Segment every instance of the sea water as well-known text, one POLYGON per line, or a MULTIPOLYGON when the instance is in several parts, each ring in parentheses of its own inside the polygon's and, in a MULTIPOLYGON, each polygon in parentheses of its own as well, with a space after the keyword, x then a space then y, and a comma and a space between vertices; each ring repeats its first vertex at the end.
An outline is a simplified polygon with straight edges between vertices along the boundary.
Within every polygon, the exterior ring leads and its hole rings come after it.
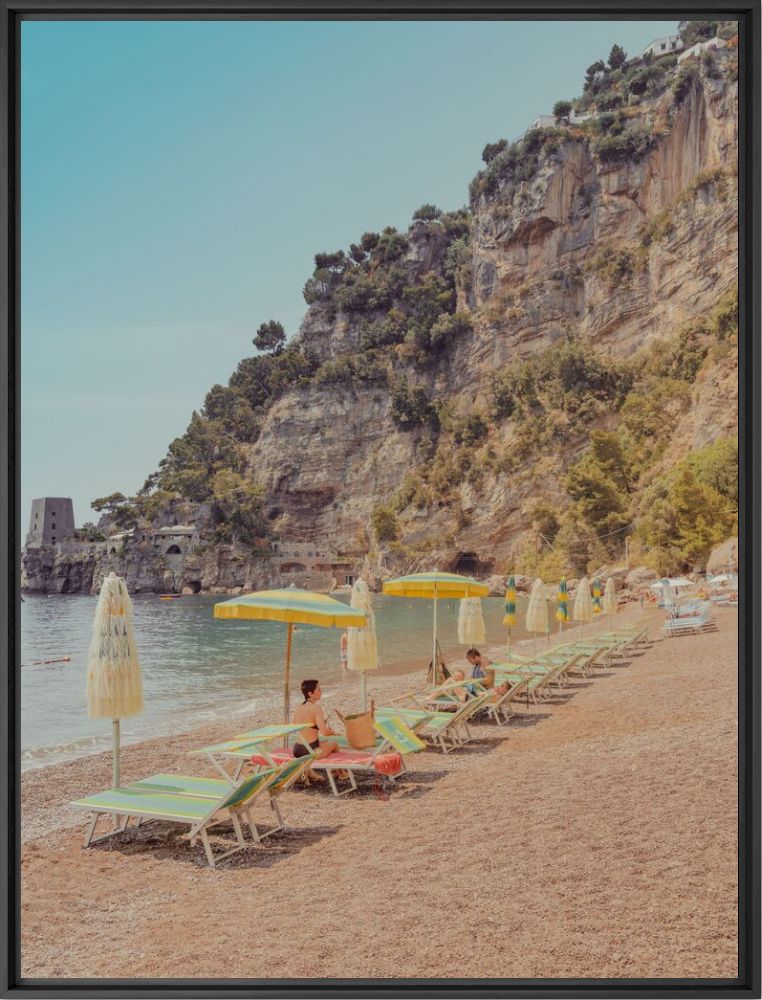
MULTIPOLYGON (((282 623, 214 619, 213 605, 224 598, 202 595, 163 600, 153 594, 133 597, 135 637, 143 676, 145 712, 121 722, 124 743, 188 730, 227 714, 249 715, 274 702, 282 691, 286 628, 282 623)), ((97 598, 93 596, 26 595, 21 608, 21 737, 22 769, 75 758, 111 746, 110 721, 88 719, 85 693, 87 656, 97 598), (38 662, 69 656, 70 661, 57 663, 38 662)), ((433 601, 373 595, 381 674, 419 667, 422 677, 431 658, 433 601)), ((339 630, 302 625, 294 632, 292 654, 292 691, 307 677, 318 677, 327 687, 340 681, 339 630)), ((438 601, 438 639, 448 661, 465 651, 456 638, 459 601, 438 601)), ((485 647, 506 643, 503 599, 496 597, 482 600, 486 633, 485 647)), ((522 623, 526 598, 517 598, 517 620, 522 623)), ((520 623, 511 630, 516 640, 527 636, 520 623)))

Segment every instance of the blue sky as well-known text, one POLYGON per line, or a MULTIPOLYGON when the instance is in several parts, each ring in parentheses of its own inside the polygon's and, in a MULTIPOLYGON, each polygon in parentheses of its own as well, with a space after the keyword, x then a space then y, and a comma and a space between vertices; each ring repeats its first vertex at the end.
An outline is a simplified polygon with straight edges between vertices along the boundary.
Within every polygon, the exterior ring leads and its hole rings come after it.
POLYGON ((657 36, 675 31, 675 21, 588 22, 24 22, 22 32, 22 530, 25 534, 32 497, 72 496, 78 525, 93 516, 88 503, 104 493, 137 491, 215 382, 225 383, 239 359, 254 352, 250 341, 262 320, 278 318, 293 335, 306 309, 300 292, 317 251, 345 248, 364 231, 407 225, 415 208, 427 201, 449 210, 464 205, 485 142, 516 137, 537 114, 549 112, 555 100, 579 95, 585 68, 618 42, 632 55, 657 36))

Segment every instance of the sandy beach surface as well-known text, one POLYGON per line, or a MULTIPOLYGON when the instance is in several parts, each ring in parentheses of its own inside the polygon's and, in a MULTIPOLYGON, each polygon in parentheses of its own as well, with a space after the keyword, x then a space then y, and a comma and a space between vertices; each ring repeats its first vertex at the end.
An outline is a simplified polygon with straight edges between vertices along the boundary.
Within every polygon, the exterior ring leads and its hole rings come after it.
MULTIPOLYGON (((716 608, 717 631, 665 640, 660 636, 661 613, 651 613, 653 644, 639 656, 576 680, 538 707, 521 706, 507 726, 479 725, 477 741, 446 756, 431 750, 409 758, 409 771, 387 795, 369 777, 354 794, 337 800, 324 789, 294 789, 280 799, 289 830, 209 870, 200 844, 190 848, 171 824, 153 823, 84 850, 84 816, 67 808, 69 800, 110 786, 110 755, 103 754, 27 772, 22 781, 22 975, 26 978, 309 978, 735 977, 737 973, 737 611, 716 608)), ((123 752, 123 783, 158 772, 214 774, 188 751, 262 720, 237 720, 187 734, 130 746, 123 752)), ((410 687, 411 677, 374 677, 370 685, 380 703, 410 687)), ((354 676, 332 701, 339 708, 353 708, 354 676)), ((259 819, 269 820, 269 809, 259 804, 259 819)))

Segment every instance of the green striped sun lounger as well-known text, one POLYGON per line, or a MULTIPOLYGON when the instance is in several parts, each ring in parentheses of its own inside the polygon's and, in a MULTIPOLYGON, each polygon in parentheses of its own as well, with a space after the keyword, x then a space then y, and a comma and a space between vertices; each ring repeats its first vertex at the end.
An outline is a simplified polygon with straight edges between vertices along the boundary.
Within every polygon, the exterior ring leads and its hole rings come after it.
MULTIPOLYGON (((266 837, 286 829, 277 799, 284 792, 294 784, 310 766, 313 754, 309 754, 285 762, 271 772, 271 780, 267 783, 266 788, 271 807, 277 819, 277 824, 263 831, 259 830, 254 822, 250 810, 247 816, 247 821, 253 837, 255 841, 260 841, 266 837)), ((201 778, 164 774, 158 774, 151 777, 135 782, 134 786, 155 790, 161 793, 194 796, 215 799, 219 798, 225 790, 232 787, 230 779, 201 778)))
MULTIPOLYGON (((458 706, 455 711, 437 710, 430 712, 430 719, 418 730, 422 736, 445 753, 468 742, 474 738, 468 723, 489 701, 494 694, 489 691, 482 691, 458 706)), ((421 696, 413 691, 401 697, 409 700, 419 709, 425 710, 434 706, 424 706, 420 700, 421 696)))
POLYGON ((215 798, 211 793, 210 779, 198 779, 172 775, 157 775, 145 780, 146 785, 137 782, 127 786, 109 790, 72 802, 73 808, 93 814, 83 842, 85 847, 127 830, 131 818, 138 820, 136 828, 146 821, 161 820, 173 822, 190 828, 184 836, 193 844, 198 838, 202 842, 209 865, 214 868, 216 863, 246 848, 240 821, 243 816, 252 831, 256 832, 251 813, 255 800, 266 790, 277 774, 274 768, 251 776, 235 787, 222 781, 215 798), (214 855, 208 835, 210 829, 228 820, 232 822, 237 843, 236 847, 214 855), (98 821, 103 815, 116 817, 115 830, 94 837, 98 821))

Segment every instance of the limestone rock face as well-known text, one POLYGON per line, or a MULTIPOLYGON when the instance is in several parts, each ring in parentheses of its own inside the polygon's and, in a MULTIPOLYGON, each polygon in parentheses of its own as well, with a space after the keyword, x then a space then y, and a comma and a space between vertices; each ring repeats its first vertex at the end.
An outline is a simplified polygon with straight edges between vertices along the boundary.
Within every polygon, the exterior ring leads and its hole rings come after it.
MULTIPOLYGON (((560 509, 565 501, 563 476, 585 447, 590 427, 566 435, 562 446, 545 449, 505 473, 489 468, 477 477, 459 477, 455 508, 434 494, 427 506, 410 503, 399 513, 399 537, 374 547, 370 516, 376 507, 390 502, 410 471, 433 454, 439 432, 429 425, 406 429, 393 419, 393 380, 401 376, 423 386, 432 402, 464 415, 487 403, 494 369, 564 342, 572 329, 588 340, 591 350, 625 359, 641 347, 672 336, 684 322, 706 315, 737 279, 737 88, 727 75, 714 80, 701 68, 680 105, 669 92, 634 109, 656 140, 646 156, 613 164, 602 163, 584 134, 573 130, 527 183, 499 186, 475 199, 467 265, 457 284, 458 310, 470 313, 473 327, 450 346, 446 364, 418 368, 400 344, 391 350, 390 381, 321 385, 314 380, 291 388, 265 412, 259 438, 248 447, 248 471, 266 491, 268 516, 275 537, 307 542, 348 556, 354 574, 362 571, 376 590, 393 574, 436 568, 503 580, 531 527, 531 508, 540 501, 560 509), (628 266, 613 280, 606 260, 622 254, 628 266), (657 239, 645 240, 644 231, 660 218, 664 223, 657 239)), ((195 551, 168 558, 129 545, 126 553, 105 557, 101 550, 79 559, 29 551, 24 560, 24 584, 30 589, 93 593, 111 568, 127 578, 131 591, 246 591, 293 581, 324 590, 335 582, 330 573, 282 576, 273 554, 215 542, 208 532, 195 551)), ((736 430, 737 359, 730 351, 705 365, 696 383, 690 411, 680 417, 663 458, 667 467, 692 450, 736 430)), ((307 311, 298 338, 303 350, 322 363, 361 350, 363 324, 374 317, 315 302, 307 311)), ((409 251, 399 263, 412 277, 441 272, 447 241, 434 223, 411 228, 409 251)), ((510 419, 494 428, 489 442, 502 452, 519 451, 523 442, 510 419)), ((595 428, 610 427, 606 414, 596 417, 595 428)), ((629 573, 627 587, 646 581, 629 573)))

